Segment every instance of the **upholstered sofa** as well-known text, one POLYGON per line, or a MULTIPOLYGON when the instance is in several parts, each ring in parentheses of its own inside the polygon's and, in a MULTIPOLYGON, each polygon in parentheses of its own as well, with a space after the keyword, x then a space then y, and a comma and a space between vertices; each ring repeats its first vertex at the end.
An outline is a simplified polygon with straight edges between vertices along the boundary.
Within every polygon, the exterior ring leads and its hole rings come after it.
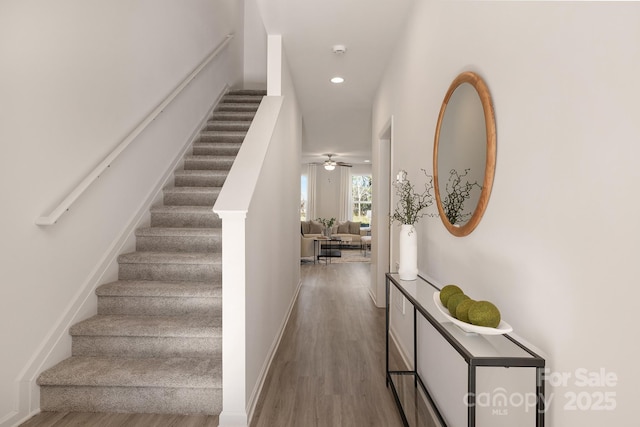
MULTIPOLYGON (((360 246, 361 241, 361 236, 367 235, 367 230, 361 230, 361 222, 344 221, 333 225, 331 235, 334 237, 351 237, 351 245, 360 246)), ((301 234, 306 238, 312 238, 321 237, 324 235, 323 225, 316 221, 310 220, 312 221, 301 221, 301 234)))

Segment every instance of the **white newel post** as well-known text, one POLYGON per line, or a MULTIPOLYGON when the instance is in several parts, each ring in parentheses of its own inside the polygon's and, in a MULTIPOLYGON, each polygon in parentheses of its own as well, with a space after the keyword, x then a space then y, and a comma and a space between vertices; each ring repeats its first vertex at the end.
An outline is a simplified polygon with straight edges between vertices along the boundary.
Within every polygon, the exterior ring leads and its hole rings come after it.
POLYGON ((222 308, 222 364, 223 404, 222 411, 219 417, 219 427, 248 427, 246 383, 246 285, 245 281, 246 275, 245 255, 246 251, 245 230, 246 211, 217 212, 222 219, 222 240, 223 244, 222 257, 222 297, 224 302, 222 308))
POLYGON ((417 234, 414 225, 406 224, 402 224, 399 239, 399 267, 398 272, 401 280, 416 280, 418 272, 417 263, 417 234))

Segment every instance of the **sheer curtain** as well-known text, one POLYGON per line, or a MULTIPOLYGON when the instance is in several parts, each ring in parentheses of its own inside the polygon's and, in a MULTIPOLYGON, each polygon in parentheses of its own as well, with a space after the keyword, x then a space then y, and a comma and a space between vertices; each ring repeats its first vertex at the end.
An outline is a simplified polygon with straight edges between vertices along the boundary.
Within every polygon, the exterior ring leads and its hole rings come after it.
POLYGON ((339 167, 340 171, 340 183, 339 216, 338 220, 342 222, 352 219, 351 211, 352 199, 352 191, 351 175, 350 168, 346 167, 339 167))
POLYGON ((307 196, 308 196, 307 216, 307 220, 316 219, 316 203, 317 199, 316 195, 317 173, 317 165, 313 164, 308 164, 307 196))

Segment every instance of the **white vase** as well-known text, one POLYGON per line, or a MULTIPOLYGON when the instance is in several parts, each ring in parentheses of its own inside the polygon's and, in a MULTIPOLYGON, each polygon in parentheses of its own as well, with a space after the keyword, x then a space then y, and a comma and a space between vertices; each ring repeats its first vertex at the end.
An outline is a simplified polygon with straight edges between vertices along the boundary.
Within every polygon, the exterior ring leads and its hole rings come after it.
POLYGON ((401 280, 416 280, 418 272, 417 263, 417 233, 414 226, 409 224, 402 224, 399 239, 399 265, 398 272, 401 280))

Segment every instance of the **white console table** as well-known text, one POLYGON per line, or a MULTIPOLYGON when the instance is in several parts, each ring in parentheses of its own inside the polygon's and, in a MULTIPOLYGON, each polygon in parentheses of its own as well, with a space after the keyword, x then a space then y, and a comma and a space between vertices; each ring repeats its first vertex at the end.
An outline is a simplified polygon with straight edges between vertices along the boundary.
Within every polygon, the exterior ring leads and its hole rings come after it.
POLYGON ((422 277, 414 281, 402 281, 397 273, 387 273, 386 278, 386 377, 387 387, 391 387, 394 397, 405 426, 410 426, 396 387, 408 376, 412 379, 413 387, 421 388, 438 420, 441 425, 448 426, 434 400, 428 386, 424 383, 417 369, 418 353, 417 320, 420 315, 433 327, 464 360, 468 366, 467 381, 468 388, 467 427, 476 427, 475 399, 476 389, 476 367, 530 367, 536 370, 536 384, 531 387, 537 397, 535 423, 537 427, 544 427, 544 372, 545 360, 508 335, 486 335, 466 334, 450 322, 443 320, 433 300, 433 293, 440 290, 422 277), (413 307, 413 328, 414 352, 413 370, 389 370, 390 286, 397 288, 413 307))

